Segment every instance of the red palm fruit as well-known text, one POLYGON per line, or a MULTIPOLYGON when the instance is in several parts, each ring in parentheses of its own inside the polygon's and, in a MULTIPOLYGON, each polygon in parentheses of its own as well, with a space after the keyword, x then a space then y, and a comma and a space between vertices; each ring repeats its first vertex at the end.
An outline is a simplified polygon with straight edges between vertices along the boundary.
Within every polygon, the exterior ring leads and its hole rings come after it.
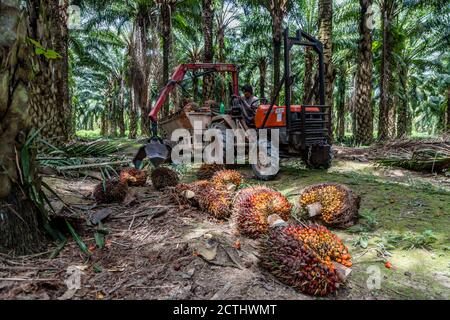
POLYGON ((224 186, 226 187, 231 184, 237 187, 238 187, 242 184, 243 180, 242 176, 238 171, 234 170, 221 170, 214 174, 212 178, 212 182, 217 185, 220 186, 224 186))
POLYGON ((194 196, 190 199, 187 202, 194 206, 199 207, 203 211, 213 216, 218 219, 227 219, 231 214, 231 206, 233 197, 233 193, 220 186, 215 185, 211 182, 205 180, 202 180, 187 184, 178 184, 175 190, 179 193, 185 193, 186 189, 193 192, 194 196))
POLYGON ((307 227, 300 227, 292 228, 287 231, 299 240, 304 242, 309 247, 323 260, 330 264, 333 261, 337 262, 347 267, 352 267, 351 257, 346 246, 345 246, 340 238, 325 227, 318 225, 311 225, 307 227))
POLYGON ((247 188, 239 191, 233 203, 233 214, 239 231, 243 234, 251 238, 256 238, 268 231, 268 223, 267 219, 269 215, 275 214, 279 215, 283 220, 287 221, 290 216, 292 207, 287 198, 280 193, 271 189, 264 187, 257 187, 255 188, 247 188))
POLYGON ((216 173, 219 171, 225 170, 225 166, 221 164, 202 164, 200 168, 198 169, 197 174, 197 178, 201 180, 210 180, 214 175, 216 173))
POLYGON ((147 173, 146 171, 133 168, 126 168, 120 172, 120 178, 119 178, 121 182, 126 183, 130 186, 144 186, 146 183, 147 177, 147 173))

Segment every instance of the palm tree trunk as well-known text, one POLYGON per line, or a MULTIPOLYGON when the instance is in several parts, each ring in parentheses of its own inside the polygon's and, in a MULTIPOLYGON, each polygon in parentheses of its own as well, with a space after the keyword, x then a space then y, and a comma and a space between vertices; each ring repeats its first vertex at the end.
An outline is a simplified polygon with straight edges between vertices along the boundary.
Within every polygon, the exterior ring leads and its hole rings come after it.
POLYGON ((450 133, 450 86, 447 90, 447 103, 446 118, 447 116, 446 123, 446 132, 450 133))
POLYGON ((313 93, 310 91, 312 91, 313 83, 313 76, 314 56, 312 50, 310 47, 306 47, 305 50, 305 69, 304 73, 303 90, 303 104, 308 105, 310 105, 312 102, 313 93))
POLYGON ((338 89, 337 115, 337 137, 339 141, 343 141, 345 136, 345 113, 346 91, 346 77, 345 70, 343 66, 341 66, 340 71, 338 89))
POLYGON ((39 211, 35 204, 29 200, 30 184, 37 193, 40 189, 34 164, 34 156, 24 149, 26 139, 32 127, 29 116, 29 84, 31 71, 30 55, 32 50, 26 47, 27 30, 25 13, 21 13, 19 0, 0 0, 0 18, 2 30, 0 34, 0 41, 2 49, 0 53, 0 159, 1 166, 0 171, 0 252, 11 254, 27 254, 36 252, 42 249, 43 235, 41 228, 39 211))
MULTIPOLYGON (((282 36, 282 27, 284 16, 286 13, 287 0, 278 0, 276 1, 271 1, 270 4, 269 11, 271 15, 272 23, 273 52, 273 85, 271 97, 272 98, 274 97, 276 88, 278 87, 280 80, 280 68, 282 36)), ((278 104, 278 100, 274 104, 278 104)))
MULTIPOLYGON (((163 55, 163 70, 162 85, 165 86, 169 79, 170 66, 172 58, 173 45, 172 36, 172 13, 173 7, 169 1, 163 1, 161 5, 162 35, 163 55)), ((164 105, 163 110, 163 114, 166 115, 169 113, 169 98, 164 105)), ((173 101, 173 95, 171 94, 173 101)))
POLYGON ((405 138, 408 134, 408 127, 409 127, 408 123, 410 118, 409 114, 407 81, 408 79, 408 67, 403 64, 399 67, 400 73, 399 77, 401 94, 400 103, 398 104, 397 121, 397 138, 405 138))
POLYGON ((382 30, 383 36, 382 45, 381 68, 380 102, 378 128, 378 139, 381 141, 387 140, 393 136, 393 118, 392 120, 394 104, 393 79, 392 69, 394 61, 393 54, 394 41, 393 36, 393 27, 392 25, 394 16, 395 4, 395 0, 384 0, 382 6, 382 30))
POLYGON ((150 133, 150 122, 147 114, 149 113, 148 106, 149 74, 149 65, 147 55, 147 34, 149 22, 148 17, 145 13, 140 13, 134 23, 132 37, 131 50, 131 67, 130 74, 132 78, 132 90, 133 96, 132 103, 133 105, 130 111, 130 138, 135 139, 137 132, 137 110, 140 110, 141 114, 141 134, 147 137, 150 133))
POLYGON ((266 75, 267 65, 267 61, 265 58, 261 58, 259 62, 259 86, 260 98, 265 98, 265 93, 266 75))
POLYGON ((372 47, 372 36, 371 31, 368 27, 368 22, 371 18, 368 14, 368 9, 372 4, 372 0, 360 0, 360 5, 361 9, 360 14, 360 22, 359 27, 360 37, 358 53, 358 63, 355 84, 355 95, 353 100, 355 113, 355 142, 358 144, 370 144, 373 139, 373 120, 372 97, 372 68, 373 64, 372 47))
POLYGON ((123 75, 122 76, 120 80, 119 97, 119 99, 117 109, 117 123, 119 130, 119 137, 124 137, 125 135, 125 126, 124 115, 125 95, 125 85, 123 75))
POLYGON ((135 139, 137 135, 137 108, 136 95, 138 95, 138 93, 136 93, 136 88, 131 88, 131 101, 129 109, 129 133, 128 138, 131 139, 135 139))
MULTIPOLYGON (((207 63, 213 62, 214 53, 213 46, 213 36, 214 14, 214 4, 212 0, 202 0, 202 26, 204 38, 204 62, 207 63)), ((203 100, 205 101, 213 99, 214 95, 214 78, 213 74, 208 74, 204 76, 203 87, 203 100)))
MULTIPOLYGON (((276 93, 275 91, 278 87, 280 82, 280 75, 281 73, 280 68, 281 48, 282 26, 282 22, 278 16, 273 19, 273 84, 271 98, 273 99, 276 93)), ((279 99, 274 102, 278 105, 279 99)))
POLYGON ((319 39, 323 45, 324 58, 325 74, 325 104, 330 106, 332 112, 333 110, 333 90, 334 74, 332 62, 332 26, 333 4, 333 0, 319 0, 319 8, 318 12, 319 16, 319 39))
POLYGON ((220 63, 224 63, 225 61, 225 53, 224 55, 225 49, 225 31, 223 26, 219 28, 217 35, 218 46, 219 50, 218 55, 218 59, 220 63))
POLYGON ((54 50, 61 56, 57 58, 48 58, 43 55, 32 54, 34 69, 34 75, 30 83, 30 114, 33 124, 37 128, 44 127, 40 132, 43 138, 50 140, 58 146, 68 140, 73 130, 71 121, 72 117, 69 100, 68 79, 68 39, 67 14, 68 0, 61 1, 57 0, 31 0, 26 2, 29 15, 29 37, 38 42, 47 50, 54 50))
POLYGON ((108 136, 108 123, 107 110, 110 108, 104 108, 106 109, 102 111, 101 116, 100 130, 100 134, 103 138, 104 137, 108 136))

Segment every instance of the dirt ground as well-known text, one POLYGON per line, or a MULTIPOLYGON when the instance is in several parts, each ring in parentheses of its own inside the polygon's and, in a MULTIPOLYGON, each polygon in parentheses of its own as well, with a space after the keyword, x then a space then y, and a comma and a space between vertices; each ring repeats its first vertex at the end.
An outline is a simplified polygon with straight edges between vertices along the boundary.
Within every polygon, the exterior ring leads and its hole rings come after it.
MULTIPOLYGON (((0 255, 0 299, 301 299, 317 299, 302 294, 282 284, 257 266, 257 241, 248 239, 236 233, 231 223, 218 221, 195 209, 173 203, 167 193, 154 190, 150 183, 147 187, 133 188, 134 197, 129 198, 126 204, 95 206, 90 192, 98 181, 90 178, 70 180, 49 175, 45 179, 73 210, 69 212, 53 197, 54 204, 68 216, 78 217, 71 220, 92 253, 88 258, 71 238, 56 258, 49 260, 49 256, 55 249, 55 245, 50 245, 47 252, 35 256, 15 257, 0 255), (95 246, 94 226, 87 226, 86 221, 94 220, 100 216, 106 216, 103 227, 108 231, 105 248, 100 249, 95 246), (69 290, 67 284, 74 268, 81 274, 81 287, 76 290, 69 290), (241 250, 234 248, 235 241, 241 241, 241 250)), ((371 226, 364 218, 352 230, 336 231, 348 246, 353 258, 353 270, 346 284, 328 299, 450 299, 450 194, 448 177, 419 176, 415 173, 377 168, 370 163, 339 158, 328 172, 306 170, 294 163, 285 164, 276 180, 264 183, 282 192, 294 203, 300 189, 309 184, 329 181, 345 183, 362 197, 361 211, 372 216, 371 226), (428 248, 384 247, 385 239, 394 233, 407 231, 418 234, 431 229, 437 240, 428 248), (375 276, 380 286, 371 286, 370 282, 375 276), (387 260, 393 265, 390 269, 384 267, 387 260)), ((248 168, 240 168, 248 184, 262 184, 253 178, 248 168)), ((194 179, 195 169, 191 169, 182 177, 186 182, 194 179)))

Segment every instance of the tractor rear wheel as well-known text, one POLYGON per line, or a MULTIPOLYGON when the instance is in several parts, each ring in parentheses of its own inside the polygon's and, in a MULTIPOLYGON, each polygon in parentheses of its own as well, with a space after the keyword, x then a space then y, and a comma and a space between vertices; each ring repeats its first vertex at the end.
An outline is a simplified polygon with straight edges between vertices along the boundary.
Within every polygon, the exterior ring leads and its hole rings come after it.
POLYGON ((221 132, 221 136, 223 148, 223 164, 226 164, 226 148, 227 150, 226 141, 226 130, 229 129, 227 125, 223 122, 215 122, 211 124, 210 128, 219 130, 221 132))
POLYGON ((303 154, 302 158, 308 168, 315 169, 327 169, 331 167, 332 159, 332 151, 331 146, 327 145, 323 146, 314 146, 307 148, 303 154))

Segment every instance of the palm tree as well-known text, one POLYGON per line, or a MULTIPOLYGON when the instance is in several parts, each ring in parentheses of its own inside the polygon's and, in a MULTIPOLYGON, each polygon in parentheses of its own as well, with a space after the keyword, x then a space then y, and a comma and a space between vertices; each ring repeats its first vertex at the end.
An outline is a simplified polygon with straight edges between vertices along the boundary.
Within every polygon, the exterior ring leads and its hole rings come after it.
MULTIPOLYGON (((253 7, 256 6, 263 7, 269 13, 271 17, 272 29, 272 35, 273 55, 272 59, 273 67, 273 84, 272 97, 274 94, 274 92, 278 86, 280 81, 280 65, 281 57, 282 35, 283 21, 285 16, 289 10, 291 5, 288 0, 253 0, 249 2, 253 7)), ((247 1, 243 2, 247 4, 247 1)))
POLYGON ((382 47, 381 70, 380 98, 378 128, 378 139, 381 141, 388 139, 394 136, 395 126, 394 120, 395 104, 394 95, 395 97, 396 86, 393 74, 393 70, 395 65, 393 48, 395 45, 393 21, 395 17, 397 6, 397 0, 383 0, 381 5, 382 21, 382 47))
MULTIPOLYGON (((169 79, 170 65, 172 64, 173 46, 173 37, 172 16, 176 6, 178 0, 155 0, 160 8, 160 13, 161 21, 160 25, 161 31, 160 30, 162 45, 162 51, 163 63, 162 70, 161 87, 167 83, 169 79)), ((167 101, 164 106, 163 114, 169 114, 169 102, 167 101)))
POLYGON ((372 70, 373 66, 372 57, 372 35, 370 27, 370 21, 372 18, 370 9, 372 5, 372 0, 360 0, 360 17, 359 30, 360 38, 358 48, 358 61, 355 82, 355 90, 353 100, 353 107, 355 110, 355 118, 356 122, 355 131, 356 136, 354 137, 357 144, 370 144, 373 139, 373 125, 372 94, 372 70))
MULTIPOLYGON (((341 142, 345 135, 346 118, 348 111, 353 109, 349 103, 349 95, 347 92, 350 87, 353 87, 358 57, 358 44, 359 40, 358 31, 358 21, 360 17, 360 5, 351 0, 340 2, 333 15, 333 63, 336 67, 337 87, 335 121, 332 122, 335 125, 338 138, 341 142)), ((356 115, 352 110, 352 116, 356 115)))
POLYGON ((235 21, 237 13, 233 3, 226 0, 220 1, 220 6, 215 15, 217 30, 218 55, 218 62, 225 62, 225 37, 226 33, 232 29, 231 24, 235 21))
MULTIPOLYGON (((318 0, 304 0, 296 2, 296 8, 293 8, 290 18, 294 20, 297 25, 303 30, 309 34, 313 35, 317 35, 318 15, 318 0)), ((304 66, 303 89, 303 97, 302 101, 304 105, 312 104, 314 82, 316 77, 313 73, 315 58, 312 48, 306 46, 304 53, 304 66)))
POLYGON ((271 30, 270 15, 264 10, 260 10, 257 6, 248 14, 241 18, 240 25, 241 37, 239 40, 239 51, 234 51, 241 53, 243 60, 238 62, 246 67, 245 68, 249 75, 253 74, 256 69, 258 70, 258 78, 253 80, 258 81, 258 92, 260 98, 266 97, 266 77, 270 61, 270 50, 267 49, 271 46, 270 36, 271 30))
MULTIPOLYGON (((201 36, 197 33, 190 30, 188 32, 184 32, 180 31, 176 33, 177 42, 181 48, 180 60, 184 62, 191 63, 199 63, 203 58, 203 46, 201 36)), ((192 82, 192 92, 193 100, 196 102, 199 96, 198 79, 197 77, 193 77, 192 82)))
POLYGON ((38 202, 40 189, 36 174, 30 143, 27 139, 31 129, 31 124, 29 116, 29 83, 32 70, 29 52, 30 48, 26 47, 27 28, 26 21, 27 17, 26 12, 21 12, 20 7, 21 1, 10 1, 0 0, 0 18, 2 30, 0 34, 0 43, 2 47, 0 54, 0 127, 0 161, 1 165, 0 178, 0 252, 20 254, 29 254, 42 249, 42 243, 43 239, 41 229, 42 216, 37 205, 31 200, 30 195, 34 195, 34 200, 38 202))
POLYGON ((89 119, 101 114, 101 134, 106 136, 109 135, 115 136, 118 128, 120 137, 125 135, 125 127, 124 118, 125 102, 128 91, 126 87, 126 73, 128 68, 127 53, 126 49, 131 45, 126 32, 117 33, 107 29, 108 30, 86 31, 73 31, 71 35, 71 43, 70 48, 71 64, 78 67, 71 73, 74 80, 74 95, 78 96, 78 114, 89 119))

